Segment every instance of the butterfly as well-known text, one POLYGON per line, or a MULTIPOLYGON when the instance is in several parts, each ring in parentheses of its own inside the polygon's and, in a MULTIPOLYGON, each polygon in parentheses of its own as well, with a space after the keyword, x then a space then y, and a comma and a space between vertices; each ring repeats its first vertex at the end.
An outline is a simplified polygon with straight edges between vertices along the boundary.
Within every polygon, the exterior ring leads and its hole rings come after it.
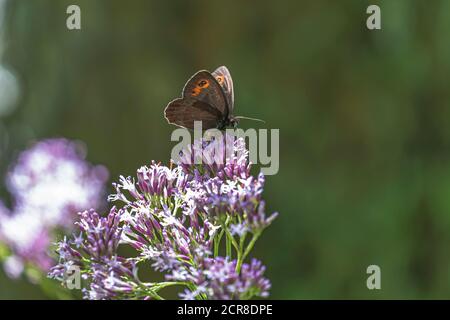
POLYGON ((174 124, 178 126, 190 129, 194 129, 194 121, 202 121, 202 129, 207 129, 216 128, 222 130, 229 128, 236 128, 240 119, 246 119, 259 120, 245 117, 237 117, 233 115, 234 101, 234 93, 233 82, 230 73, 226 66, 221 66, 211 73, 205 70, 199 71, 190 78, 185 85, 182 92, 182 97, 174 100, 169 103, 165 109, 165 117, 169 124, 174 124))

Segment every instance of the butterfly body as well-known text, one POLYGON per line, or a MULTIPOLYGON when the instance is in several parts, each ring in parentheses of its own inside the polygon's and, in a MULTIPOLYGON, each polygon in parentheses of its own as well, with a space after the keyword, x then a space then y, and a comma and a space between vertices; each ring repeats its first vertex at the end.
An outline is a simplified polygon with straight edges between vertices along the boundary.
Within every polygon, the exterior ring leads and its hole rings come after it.
POLYGON ((236 128, 239 122, 239 120, 233 116, 229 116, 228 118, 220 120, 219 121, 217 125, 217 129, 222 130, 224 130, 228 128, 236 128))
POLYGON ((238 119, 233 115, 234 101, 234 92, 232 79, 229 71, 224 65, 211 73, 205 70, 200 71, 193 75, 187 82, 183 89, 182 97, 174 100, 169 103, 165 110, 165 116, 168 122, 184 128, 194 129, 194 121, 202 121, 202 129, 207 129, 216 128, 222 130, 231 127, 235 128, 238 123, 238 119))

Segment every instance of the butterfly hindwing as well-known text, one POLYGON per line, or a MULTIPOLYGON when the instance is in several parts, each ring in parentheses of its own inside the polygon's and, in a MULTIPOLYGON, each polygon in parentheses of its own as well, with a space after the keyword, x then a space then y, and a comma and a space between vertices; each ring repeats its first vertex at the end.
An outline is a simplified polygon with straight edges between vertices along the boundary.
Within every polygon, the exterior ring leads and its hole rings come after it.
POLYGON ((213 76, 218 82, 221 85, 226 97, 229 111, 229 113, 232 113, 234 106, 234 91, 232 78, 230 73, 227 67, 223 66, 222 66, 218 68, 212 73, 213 76))
POLYGON ((194 129, 194 121, 202 121, 202 128, 205 129, 215 128, 223 115, 218 110, 207 103, 193 98, 187 97, 185 98, 178 98, 169 103, 165 110, 165 116, 169 123, 190 129, 194 129))

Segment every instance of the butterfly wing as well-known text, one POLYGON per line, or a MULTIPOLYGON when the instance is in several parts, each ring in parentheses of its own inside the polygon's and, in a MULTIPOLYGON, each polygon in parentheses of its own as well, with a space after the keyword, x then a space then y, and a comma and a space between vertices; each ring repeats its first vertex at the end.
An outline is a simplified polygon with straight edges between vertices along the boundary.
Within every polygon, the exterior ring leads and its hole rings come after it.
POLYGON ((218 68, 212 73, 213 76, 221 86, 225 94, 227 100, 227 104, 229 109, 229 113, 230 115, 233 111, 234 107, 234 91, 232 78, 230 73, 227 67, 223 66, 222 66, 218 68))
POLYGON ((223 90, 221 86, 216 79, 210 72, 204 70, 198 72, 188 80, 183 90, 182 98, 188 98, 195 99, 207 104, 212 107, 218 110, 222 116, 220 118, 227 118, 229 110, 228 101, 223 90))
POLYGON ((222 114, 218 110, 207 103, 190 97, 178 98, 169 103, 165 110, 165 117, 170 124, 174 124, 178 126, 190 129, 194 129, 194 121, 202 121, 202 127, 204 130, 212 128, 216 128, 218 123, 222 117, 222 114))

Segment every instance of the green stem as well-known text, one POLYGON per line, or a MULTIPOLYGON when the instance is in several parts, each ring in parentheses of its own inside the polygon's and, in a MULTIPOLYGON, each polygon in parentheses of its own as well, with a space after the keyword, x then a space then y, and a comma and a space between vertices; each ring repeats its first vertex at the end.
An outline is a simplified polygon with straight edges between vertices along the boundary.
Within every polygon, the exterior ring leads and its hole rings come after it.
POLYGON ((230 258, 230 259, 232 258, 231 255, 231 243, 230 239, 228 235, 228 232, 226 235, 226 256, 230 258))
POLYGON ((229 215, 224 223, 222 223, 222 228, 226 235, 226 256, 232 259, 232 246, 237 250, 235 251, 239 252, 239 246, 236 240, 230 232, 228 228, 228 226, 230 223, 231 218, 229 215))
MULTIPOLYGON (((237 265, 237 270, 241 271, 240 270, 240 268, 243 262, 246 258, 248 254, 249 254, 253 247, 259 237, 261 233, 262 232, 258 232, 258 233, 253 234, 253 236, 248 245, 244 253, 243 253, 241 261, 239 266, 237 265), (239 267, 239 270, 238 268, 239 267)), ((239 260, 238 263, 239 265, 239 260)))
POLYGON ((239 275, 243 260, 243 251, 244 249, 245 239, 247 235, 247 233, 244 233, 243 236, 241 236, 239 243, 238 257, 237 260, 236 271, 239 275))
POLYGON ((219 253, 219 248, 220 242, 224 232, 224 231, 223 227, 222 229, 218 235, 214 238, 214 257, 217 257, 219 253))
POLYGON ((159 295, 155 292, 151 292, 149 295, 156 300, 165 300, 164 298, 159 295))
MULTIPOLYGON (((228 229, 227 227, 225 230, 227 237, 236 250, 237 251, 239 251, 239 246, 236 241, 236 240, 233 236, 228 229)), ((231 251, 231 248, 230 249, 231 251)))
POLYGON ((156 284, 151 287, 156 292, 164 288, 171 286, 181 285, 182 286, 186 286, 189 284, 186 282, 161 282, 156 284))
POLYGON ((145 295, 149 295, 150 296, 156 300, 165 300, 164 298, 160 296, 157 292, 162 289, 171 286, 180 285, 189 286, 189 283, 185 282, 163 282, 159 283, 155 283, 157 284, 149 283, 142 283, 143 290, 145 295))

